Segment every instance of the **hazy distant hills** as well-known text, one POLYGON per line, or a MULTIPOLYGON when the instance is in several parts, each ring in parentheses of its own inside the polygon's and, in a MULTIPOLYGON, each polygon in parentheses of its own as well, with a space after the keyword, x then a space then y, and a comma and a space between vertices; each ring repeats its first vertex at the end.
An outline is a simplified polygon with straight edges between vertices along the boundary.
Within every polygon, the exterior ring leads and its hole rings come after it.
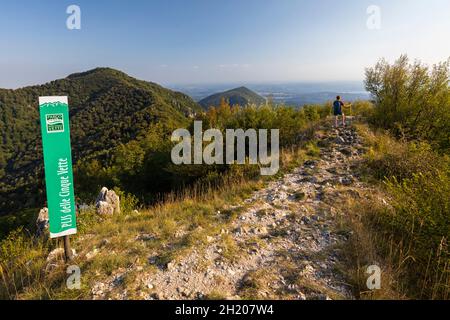
POLYGON ((231 105, 237 105, 244 106, 249 104, 253 104, 260 105, 266 102, 265 98, 245 87, 240 87, 234 89, 223 92, 217 93, 209 96, 199 101, 199 103, 202 107, 206 109, 212 106, 219 106, 223 98, 226 101, 231 105))
MULTIPOLYGON (((370 99, 369 93, 366 92, 362 81, 338 81, 334 82, 315 82, 285 83, 265 83, 261 84, 249 83, 244 86, 266 99, 271 98, 276 103, 299 107, 310 104, 322 104, 331 100, 334 100, 337 95, 341 95, 344 101, 366 100, 370 99)), ((195 85, 175 85, 171 87, 185 93, 192 97, 195 101, 200 101, 206 97, 219 92, 225 91, 229 88, 238 87, 240 84, 197 84, 195 85)))
POLYGON ((366 100, 370 99, 368 94, 363 92, 359 93, 332 92, 331 92, 314 92, 310 93, 297 94, 287 93, 278 93, 268 94, 272 99, 276 103, 290 105, 299 107, 305 105, 318 104, 322 104, 326 102, 335 100, 336 96, 339 95, 342 97, 343 101, 352 102, 356 100, 366 100))
MULTIPOLYGON (((189 123, 188 119, 202 108, 187 95, 167 89, 156 84, 135 79, 117 70, 106 68, 99 68, 86 72, 73 74, 64 79, 58 80, 42 85, 27 87, 15 90, 0 89, 0 130, 1 134, 0 151, 0 214, 9 208, 18 205, 32 205, 37 198, 43 198, 36 189, 36 182, 42 182, 43 172, 41 139, 38 108, 38 97, 65 95, 69 97, 70 122, 74 162, 87 157, 107 158, 109 151, 118 145, 133 140, 153 124, 160 123, 169 128, 179 127, 189 123), (26 199, 21 199, 21 195, 27 193, 26 199)), ((38 190, 42 192, 42 187, 38 190)))

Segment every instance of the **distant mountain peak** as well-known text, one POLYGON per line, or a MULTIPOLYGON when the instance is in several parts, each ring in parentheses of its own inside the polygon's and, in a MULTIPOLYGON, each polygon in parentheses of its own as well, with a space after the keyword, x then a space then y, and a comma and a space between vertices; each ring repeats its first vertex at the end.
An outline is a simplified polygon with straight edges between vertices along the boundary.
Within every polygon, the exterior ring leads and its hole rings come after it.
POLYGON ((252 104, 260 105, 265 103, 266 99, 255 92, 244 86, 236 88, 226 91, 214 94, 203 99, 198 103, 204 108, 208 108, 212 106, 219 106, 222 99, 224 99, 231 105, 238 105, 243 106, 247 105, 252 104))

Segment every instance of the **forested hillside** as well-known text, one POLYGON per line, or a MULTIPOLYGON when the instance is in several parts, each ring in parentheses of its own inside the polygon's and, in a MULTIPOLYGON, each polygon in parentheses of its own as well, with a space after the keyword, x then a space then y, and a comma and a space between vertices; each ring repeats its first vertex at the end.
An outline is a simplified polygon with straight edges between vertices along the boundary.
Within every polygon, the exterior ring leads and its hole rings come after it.
POLYGON ((0 89, 0 131, 2 135, 0 146, 0 213, 5 214, 22 207, 38 206, 43 204, 43 172, 41 142, 38 109, 38 97, 49 95, 68 95, 71 121, 71 132, 74 163, 81 160, 96 159, 103 163, 111 158, 111 150, 123 143, 128 143, 144 133, 152 125, 161 124, 161 130, 169 131, 173 128, 187 125, 189 118, 199 111, 199 106, 189 97, 181 93, 171 91, 156 84, 134 79, 119 71, 107 68, 100 68, 82 73, 73 74, 64 79, 58 80, 42 85, 13 90, 0 89))

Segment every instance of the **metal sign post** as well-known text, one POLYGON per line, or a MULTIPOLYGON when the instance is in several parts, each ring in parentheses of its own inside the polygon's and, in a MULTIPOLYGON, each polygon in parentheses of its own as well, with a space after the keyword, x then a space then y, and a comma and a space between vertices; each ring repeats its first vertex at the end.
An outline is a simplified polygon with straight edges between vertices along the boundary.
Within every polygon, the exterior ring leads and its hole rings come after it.
POLYGON ((45 173, 45 179, 49 218, 50 237, 55 238, 64 237, 64 245, 66 260, 70 260, 72 256, 69 239, 69 235, 76 234, 77 230, 76 223, 76 209, 74 197, 74 192, 70 136, 68 102, 68 97, 39 97, 39 106, 42 138, 45 173))

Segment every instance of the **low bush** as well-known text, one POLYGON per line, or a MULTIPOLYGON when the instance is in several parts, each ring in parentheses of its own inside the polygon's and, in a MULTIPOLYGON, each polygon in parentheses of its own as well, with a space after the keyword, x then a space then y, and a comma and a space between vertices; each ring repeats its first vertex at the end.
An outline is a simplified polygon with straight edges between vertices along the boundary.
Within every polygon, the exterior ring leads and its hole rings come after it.
POLYGON ((399 284, 397 288, 411 298, 446 299, 450 297, 450 253, 448 249, 448 242, 450 235, 450 162, 448 157, 436 154, 427 143, 399 141, 385 134, 370 134, 366 130, 363 134, 370 150, 366 158, 366 166, 371 175, 383 183, 385 196, 384 205, 377 205, 380 199, 364 200, 370 202, 370 205, 360 207, 361 222, 365 231, 372 235, 366 235, 377 243, 373 245, 378 255, 389 264, 388 269, 395 270, 399 284))

